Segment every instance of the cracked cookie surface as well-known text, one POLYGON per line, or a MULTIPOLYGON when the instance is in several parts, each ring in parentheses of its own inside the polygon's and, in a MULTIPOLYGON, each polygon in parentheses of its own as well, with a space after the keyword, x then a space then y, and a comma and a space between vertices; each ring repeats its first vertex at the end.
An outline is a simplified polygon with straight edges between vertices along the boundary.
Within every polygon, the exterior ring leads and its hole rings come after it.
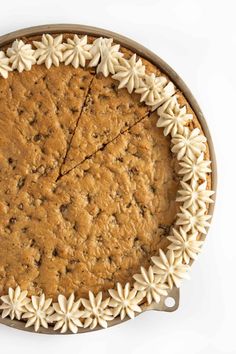
POLYGON ((75 128, 92 80, 93 76, 89 71, 61 66, 59 70, 52 68, 48 70, 43 66, 34 66, 30 72, 25 72, 21 73, 15 72, 11 74, 7 80, 0 79, 0 128, 2 132, 0 139, 0 149, 1 169, 3 176, 18 174, 24 178, 28 175, 34 173, 38 173, 42 175, 57 173, 59 167, 62 163, 66 153, 68 145, 75 128))
MULTIPOLYGON (((166 236, 175 219, 177 208, 175 201, 179 181, 176 175, 176 161, 170 152, 170 139, 163 136, 163 130, 156 127, 157 113, 150 114, 149 109, 139 102, 138 96, 129 94, 125 89, 117 90, 118 83, 110 77, 106 78, 91 71, 64 66, 48 68, 35 65, 30 72, 10 73, 8 80, 0 79, 0 241, 0 295, 7 292, 7 288, 19 285, 28 290, 30 295, 44 292, 46 296, 56 298, 59 293, 67 295, 74 291, 77 296, 86 296, 89 290, 96 292, 112 288, 118 280, 123 284, 132 280, 133 274, 139 272, 140 266, 148 266, 150 258, 161 248, 165 249, 168 243, 166 236)), ((150 71, 154 70, 150 63, 150 71)))
POLYGON ((175 202, 178 184, 175 175, 175 160, 169 152, 169 139, 164 137, 162 130, 155 127, 156 117, 154 113, 150 118, 146 117, 127 131, 72 171, 58 182, 53 198, 53 209, 58 210, 58 223, 57 238, 63 242, 65 235, 68 239, 68 255, 64 258, 65 270, 61 275, 59 292, 66 288, 69 293, 76 289, 79 295, 85 296, 89 289, 95 292, 112 288, 118 281, 124 284, 128 281, 132 282, 132 276, 139 271, 140 265, 148 266, 152 255, 156 254, 160 247, 165 248, 168 243, 165 237, 168 229, 175 219, 177 208, 175 202))
POLYGON ((139 102, 139 97, 136 93, 129 94, 127 90, 118 90, 119 83, 110 77, 104 78, 102 74, 98 74, 94 79, 92 83, 80 118, 78 127, 72 139, 70 149, 65 160, 65 163, 62 169, 62 174, 66 173, 80 163, 86 158, 94 153, 104 145, 115 138, 121 133, 137 122, 149 112, 149 108, 142 103, 139 102))
POLYGON ((119 136, 102 150, 92 156, 57 182, 53 178, 37 176, 34 182, 24 186, 8 199, 10 205, 2 210, 1 236, 0 279, 1 289, 19 284, 34 294, 43 290, 46 295, 56 298, 59 293, 67 295, 73 291, 79 296, 85 296, 90 289, 96 292, 110 288, 118 281, 125 283, 132 280, 132 275, 139 270, 140 265, 147 266, 151 257, 160 247, 165 248, 168 242, 165 237, 176 216, 176 205, 175 201, 178 184, 175 174, 175 160, 170 153, 169 148, 170 142, 155 125, 156 117, 154 113, 151 117, 147 117, 119 136))

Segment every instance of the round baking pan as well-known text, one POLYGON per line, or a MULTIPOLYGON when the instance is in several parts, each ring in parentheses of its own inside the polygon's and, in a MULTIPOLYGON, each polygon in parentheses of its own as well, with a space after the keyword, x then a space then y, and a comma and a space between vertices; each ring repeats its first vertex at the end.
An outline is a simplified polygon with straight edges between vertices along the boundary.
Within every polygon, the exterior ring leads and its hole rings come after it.
MULTIPOLYGON (((50 25, 46 25, 31 27, 15 31, 0 37, 0 48, 6 46, 18 38, 27 37, 31 37, 36 35, 40 35, 44 33, 59 34, 67 33, 86 34, 95 37, 111 37, 118 43, 136 53, 149 61, 157 67, 165 74, 166 74, 175 85, 183 94, 190 105, 202 127, 203 132, 207 139, 209 148, 210 158, 212 162, 211 189, 216 192, 217 183, 217 169, 214 148, 210 133, 204 116, 195 98, 187 86, 174 70, 158 56, 140 44, 126 37, 111 31, 95 27, 75 24, 52 24, 50 25)), ((174 287, 169 293, 167 299, 162 299, 159 304, 152 304, 144 310, 151 310, 171 312, 176 310, 179 305, 179 289, 174 287), (168 303, 169 298, 172 302, 168 303)), ((22 321, 6 319, 0 318, 0 323, 13 328, 35 333, 52 334, 62 334, 54 331, 52 327, 47 329, 40 327, 39 332, 34 332, 33 327, 25 328, 25 323, 22 321)), ((122 321, 117 318, 109 323, 109 327, 119 324, 130 319, 126 318, 122 321)), ((214 206, 215 203, 209 205, 209 214, 213 216, 214 206)), ((91 332, 91 329, 79 329, 79 333, 91 332)), ((215 202, 216 193, 212 196, 215 202)), ((98 327, 93 330, 96 330, 102 329, 98 327)))

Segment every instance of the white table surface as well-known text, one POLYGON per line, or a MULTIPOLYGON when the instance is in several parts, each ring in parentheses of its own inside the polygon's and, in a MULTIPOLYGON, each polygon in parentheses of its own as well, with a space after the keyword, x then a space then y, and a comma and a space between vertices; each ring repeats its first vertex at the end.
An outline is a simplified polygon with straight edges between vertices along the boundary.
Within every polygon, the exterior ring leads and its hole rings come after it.
POLYGON ((115 31, 136 40, 156 53, 171 65, 186 82, 196 97, 207 119, 212 135, 217 155, 219 179, 216 209, 212 225, 202 254, 194 265, 191 274, 193 279, 184 283, 181 289, 181 302, 179 310, 172 314, 152 312, 146 313, 133 320, 110 329, 84 335, 54 336, 37 335, 19 331, 0 325, 0 354, 74 353, 125 353, 134 354, 153 352, 162 354, 189 353, 209 354, 236 353, 235 327, 236 307, 235 264, 236 236, 234 224, 236 220, 235 209, 235 143, 236 115, 235 111, 236 99, 236 23, 235 18, 236 2, 228 0, 222 1, 198 0, 131 0, 91 0, 87 1, 71 0, 11 0, 1 2, 0 21, 0 35, 20 28, 42 24, 57 23, 77 23, 101 27, 115 31))

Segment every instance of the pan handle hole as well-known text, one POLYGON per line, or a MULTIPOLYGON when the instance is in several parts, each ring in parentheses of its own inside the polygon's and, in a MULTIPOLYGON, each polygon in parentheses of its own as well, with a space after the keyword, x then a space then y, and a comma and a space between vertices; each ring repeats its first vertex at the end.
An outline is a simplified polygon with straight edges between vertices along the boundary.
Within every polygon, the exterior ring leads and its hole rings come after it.
POLYGON ((166 307, 171 308, 175 306, 175 299, 174 298, 169 296, 169 298, 168 296, 165 300, 165 303, 166 307))

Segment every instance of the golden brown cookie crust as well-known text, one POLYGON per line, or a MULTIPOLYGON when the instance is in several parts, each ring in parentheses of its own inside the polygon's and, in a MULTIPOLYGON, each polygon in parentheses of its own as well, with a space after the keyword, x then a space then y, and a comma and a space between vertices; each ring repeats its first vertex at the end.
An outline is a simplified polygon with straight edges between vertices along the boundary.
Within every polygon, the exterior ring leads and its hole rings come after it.
MULTIPOLYGON (((175 200, 179 182, 176 159, 170 151, 170 138, 164 137, 162 129, 156 128, 157 115, 140 103, 136 94, 129 95, 126 89, 117 90, 118 83, 110 77, 95 75, 94 70, 78 69, 62 65, 48 69, 35 65, 30 72, 11 72, 7 80, 0 78, 0 289, 0 295, 6 293, 8 288, 18 286, 29 291, 29 295, 44 293, 55 300, 59 293, 68 296, 73 290, 78 297, 85 296, 90 289, 95 293, 113 287, 118 280, 122 284, 132 280, 133 274, 139 272, 140 266, 148 266, 151 256, 158 253, 159 248, 166 249, 168 242, 166 237, 175 219, 178 206, 175 200)), ((194 116, 192 126, 201 126, 181 92, 178 99, 194 116)), ((159 70, 145 60, 147 71, 160 74, 159 70)), ((131 51, 121 48, 127 57, 131 55, 131 51)))

